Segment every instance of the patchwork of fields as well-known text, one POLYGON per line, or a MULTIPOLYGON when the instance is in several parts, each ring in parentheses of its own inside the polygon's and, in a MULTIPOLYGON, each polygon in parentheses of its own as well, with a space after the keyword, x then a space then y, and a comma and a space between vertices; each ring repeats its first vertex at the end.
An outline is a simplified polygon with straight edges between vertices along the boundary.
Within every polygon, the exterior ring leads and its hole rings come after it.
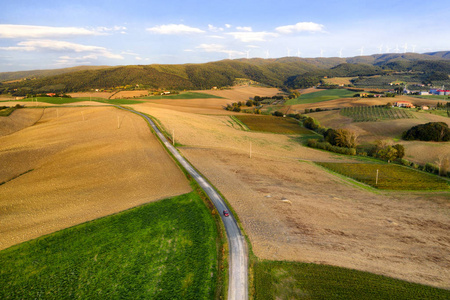
MULTIPOLYGON (((190 93, 185 99, 135 100, 120 99, 89 103, 90 98, 66 100, 52 99, 54 107, 18 110, 0 122, 0 159, 7 162, 0 171, 0 193, 9 197, 0 197, 1 219, 0 250, 30 239, 38 239, 0 251, 0 281, 12 283, 0 295, 12 295, 17 298, 38 297, 45 291, 54 295, 68 294, 77 297, 125 297, 134 291, 134 296, 168 298, 211 298, 214 293, 217 267, 214 240, 216 236, 203 205, 193 193, 147 205, 40 238, 40 236, 150 202, 190 192, 191 188, 182 173, 152 136, 143 119, 109 107, 60 107, 61 104, 85 105, 126 104, 155 117, 166 133, 174 134, 181 153, 221 191, 238 215, 256 256, 263 260, 255 265, 255 299, 298 298, 323 298, 332 293, 334 298, 351 299, 383 296, 413 299, 417 296, 447 299, 446 291, 350 270, 328 267, 323 264, 359 270, 448 289, 450 276, 448 255, 450 222, 448 218, 449 184, 438 177, 392 165, 357 163, 352 158, 303 147, 302 139, 314 133, 301 127, 294 119, 232 113, 240 121, 232 120, 223 107, 226 103, 246 100, 256 95, 269 97, 279 90, 251 87, 226 90, 201 91, 215 98, 190 93), (378 188, 376 194, 328 171, 324 167, 378 188), (378 183, 374 184, 377 168, 379 172, 378 183)), ((363 139, 365 133, 378 137, 396 138, 399 132, 414 123, 443 117, 424 115, 411 120, 388 116, 380 122, 352 122, 353 115, 343 116, 337 111, 310 114, 326 126, 339 124, 358 131, 363 139)), ((384 100, 351 99, 341 90, 328 90, 302 95, 298 107, 382 105, 384 100)), ((450 152, 444 145, 437 145, 435 153, 450 152)), ((373 115, 384 115, 384 111, 373 109, 373 115)))

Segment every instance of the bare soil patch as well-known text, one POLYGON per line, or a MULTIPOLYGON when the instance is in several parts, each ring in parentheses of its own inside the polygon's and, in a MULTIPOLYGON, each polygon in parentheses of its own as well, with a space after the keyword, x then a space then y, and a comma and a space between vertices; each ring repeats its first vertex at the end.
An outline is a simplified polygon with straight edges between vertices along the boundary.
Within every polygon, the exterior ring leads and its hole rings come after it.
POLYGON ((8 135, 21 130, 32 125, 38 121, 43 115, 43 109, 17 109, 10 115, 6 117, 0 117, 0 136, 8 135))
POLYGON ((334 265, 372 272, 402 279, 446 288, 450 288, 450 240, 447 233, 450 228, 450 193, 407 193, 403 192, 375 194, 352 184, 307 161, 311 160, 344 162, 352 159, 301 146, 298 139, 289 136, 243 131, 233 125, 228 116, 202 115, 160 108, 150 104, 133 105, 138 110, 151 114, 160 120, 168 133, 175 131, 176 141, 184 145, 180 150, 225 196, 237 213, 252 243, 253 250, 258 257, 265 259, 302 261, 334 265), (252 158, 249 157, 249 146, 252 142, 252 158))
POLYGON ((72 98, 85 97, 89 98, 90 97, 96 97, 108 99, 113 93, 114 92, 78 92, 74 93, 68 93, 72 98))
POLYGON ((0 171, 0 182, 6 181, 0 188, 0 249, 71 226, 130 208, 147 202, 185 193, 190 191, 190 187, 185 177, 150 131, 145 121, 138 116, 109 107, 89 108, 57 108, 47 108, 38 123, 6 136, 0 137, 0 160, 2 164, 0 171))
POLYGON ((282 91, 276 88, 269 88, 249 86, 238 86, 230 89, 222 90, 199 90, 194 92, 199 92, 213 95, 225 98, 231 100, 234 102, 242 101, 246 101, 253 98, 255 95, 263 97, 264 96, 271 97, 282 91))
POLYGON ((206 114, 230 114, 230 112, 225 110, 226 105, 232 103, 233 101, 226 99, 216 99, 213 98, 209 99, 171 99, 151 100, 147 102, 152 104, 156 107, 164 108, 184 112, 188 112, 206 114))
POLYGON ((111 99, 115 99, 130 98, 135 98, 148 96, 148 94, 149 94, 147 90, 136 90, 132 91, 121 91, 115 94, 111 97, 111 99))

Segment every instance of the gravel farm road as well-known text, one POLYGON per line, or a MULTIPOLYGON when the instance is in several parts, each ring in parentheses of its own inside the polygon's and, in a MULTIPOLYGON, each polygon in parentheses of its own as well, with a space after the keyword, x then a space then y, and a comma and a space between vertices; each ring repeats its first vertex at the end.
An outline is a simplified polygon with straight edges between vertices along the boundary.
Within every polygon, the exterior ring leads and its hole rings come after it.
POLYGON ((129 110, 121 107, 117 107, 139 115, 147 120, 161 141, 172 154, 175 158, 197 182, 209 197, 215 206, 221 217, 225 227, 228 239, 229 249, 229 275, 228 300, 244 300, 248 299, 248 257, 246 241, 240 230, 235 218, 219 194, 192 166, 172 145, 165 137, 151 119, 146 115, 137 111, 129 110), (222 213, 226 209, 229 213, 229 217, 225 217, 222 213))

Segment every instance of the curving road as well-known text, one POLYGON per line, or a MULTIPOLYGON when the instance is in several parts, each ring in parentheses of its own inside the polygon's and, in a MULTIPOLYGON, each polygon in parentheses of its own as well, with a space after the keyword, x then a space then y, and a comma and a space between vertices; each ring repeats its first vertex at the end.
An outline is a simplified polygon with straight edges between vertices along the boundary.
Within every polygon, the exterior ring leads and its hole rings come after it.
POLYGON ((147 120, 161 141, 178 161, 197 182, 209 197, 220 214, 225 227, 228 239, 229 249, 229 277, 228 300, 244 300, 248 299, 248 257, 246 243, 245 239, 240 230, 234 217, 221 197, 216 191, 192 166, 184 157, 182 157, 176 149, 165 137, 150 118, 144 114, 139 112, 123 108, 124 107, 117 107, 139 115, 147 120), (223 209, 229 211, 229 218, 222 215, 223 209))

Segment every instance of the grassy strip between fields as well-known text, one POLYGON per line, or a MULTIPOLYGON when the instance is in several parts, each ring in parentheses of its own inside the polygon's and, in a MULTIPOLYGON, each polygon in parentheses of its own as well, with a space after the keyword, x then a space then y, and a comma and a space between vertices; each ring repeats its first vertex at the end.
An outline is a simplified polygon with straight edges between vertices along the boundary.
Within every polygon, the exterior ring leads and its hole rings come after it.
POLYGON ((334 163, 318 162, 316 163, 337 173, 351 178, 379 189, 386 190, 449 190, 450 187, 448 181, 438 176, 415 170, 401 166, 392 164, 360 163, 334 163), (377 171, 378 173, 378 181, 377 178, 377 171))
POLYGON ((247 115, 243 114, 234 116, 234 117, 247 126, 250 130, 255 131, 267 132, 271 133, 284 134, 312 134, 313 132, 305 128, 300 125, 299 121, 291 118, 287 118, 271 116, 261 115, 247 115))
POLYGON ((141 99, 149 99, 153 100, 168 99, 176 100, 181 99, 210 99, 214 98, 219 99, 223 99, 223 97, 221 97, 209 94, 196 92, 185 92, 183 93, 170 95, 163 95, 153 96, 141 97, 141 99))
POLYGON ((294 99, 290 99, 284 104, 287 105, 306 104, 326 101, 338 99, 342 98, 346 98, 353 97, 356 93, 345 89, 328 89, 324 90, 321 90, 317 92, 310 93, 302 95, 299 97, 294 99))
POLYGON ((217 298, 216 291, 218 271, 217 242, 218 236, 212 215, 196 192, 191 193, 137 207, 117 214, 92 221, 14 246, 0 252, 0 281, 2 285, 0 292, 0 299, 72 298, 93 299, 115 298, 190 299, 217 298))
POLYGON ((353 299, 357 300, 364 299, 399 299, 410 300, 429 299, 438 300, 450 299, 450 291, 391 278, 366 272, 330 266, 295 262, 271 261, 257 261, 254 266, 254 278, 255 300, 288 299, 342 299, 348 300, 353 299))

